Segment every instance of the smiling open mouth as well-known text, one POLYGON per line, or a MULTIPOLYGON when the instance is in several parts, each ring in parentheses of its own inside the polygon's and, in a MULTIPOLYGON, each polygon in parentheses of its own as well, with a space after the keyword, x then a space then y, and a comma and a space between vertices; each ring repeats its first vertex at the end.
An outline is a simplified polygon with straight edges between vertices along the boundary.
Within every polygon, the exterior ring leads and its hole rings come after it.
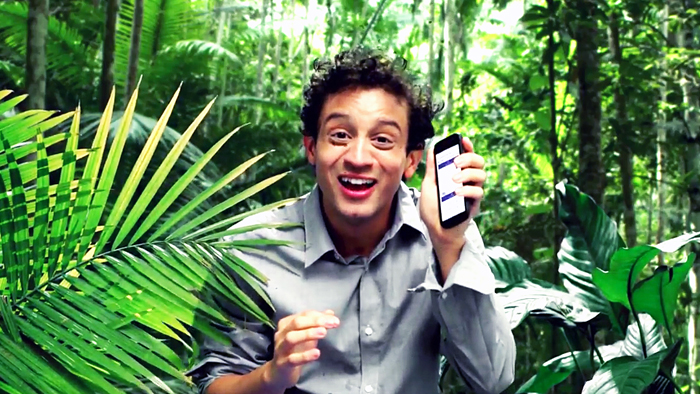
POLYGON ((350 190, 355 191, 361 191, 366 190, 370 188, 376 184, 376 180, 367 179, 363 179, 344 177, 339 177, 339 180, 342 186, 350 190))

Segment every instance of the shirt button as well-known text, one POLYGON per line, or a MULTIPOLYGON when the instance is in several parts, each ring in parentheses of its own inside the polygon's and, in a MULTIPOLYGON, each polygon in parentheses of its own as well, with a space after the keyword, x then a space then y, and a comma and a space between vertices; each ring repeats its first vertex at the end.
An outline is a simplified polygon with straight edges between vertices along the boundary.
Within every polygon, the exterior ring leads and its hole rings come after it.
MULTIPOLYGON (((367 336, 371 336, 373 334, 373 330, 372 328, 368 326, 365 330, 366 331, 364 331, 367 336)), ((369 385, 368 387, 370 387, 369 385)))
POLYGON ((365 389, 364 387, 365 392, 369 393, 373 391, 373 387, 371 385, 367 385, 366 387, 365 385, 365 389))
POLYGON ((444 292, 441 294, 441 298, 443 299, 447 298, 447 294, 448 293, 444 292))

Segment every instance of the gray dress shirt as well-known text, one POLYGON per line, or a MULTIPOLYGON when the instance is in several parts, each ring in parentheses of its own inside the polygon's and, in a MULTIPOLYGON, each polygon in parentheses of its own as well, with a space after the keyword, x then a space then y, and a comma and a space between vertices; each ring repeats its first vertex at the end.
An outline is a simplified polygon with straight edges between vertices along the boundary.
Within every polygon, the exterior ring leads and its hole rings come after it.
MULTIPOLYGON (((258 252, 231 250, 269 278, 266 290, 274 308, 270 315, 276 324, 284 317, 307 310, 333 310, 341 322, 338 328, 328 330, 326 338, 319 340, 320 359, 304 366, 297 385, 285 394, 368 394, 439 394, 439 355, 441 351, 476 393, 500 393, 513 382, 516 348, 509 324, 495 296, 495 279, 485 260, 483 241, 473 220, 466 231, 467 242, 443 286, 438 283, 436 260, 426 228, 420 218, 417 206, 419 192, 401 183, 397 196, 393 225, 368 258, 357 256, 343 258, 337 252, 324 225, 317 188, 289 206, 249 217, 236 226, 245 226, 261 223, 295 222, 304 226, 258 230, 246 233, 236 239, 282 239, 296 242, 295 246, 269 246, 258 252)), ((224 305, 237 328, 222 328, 231 339, 230 347, 208 340, 201 349, 203 359, 188 372, 202 394, 216 377, 226 374, 247 374, 273 357, 273 330, 253 320, 231 305, 224 305)))

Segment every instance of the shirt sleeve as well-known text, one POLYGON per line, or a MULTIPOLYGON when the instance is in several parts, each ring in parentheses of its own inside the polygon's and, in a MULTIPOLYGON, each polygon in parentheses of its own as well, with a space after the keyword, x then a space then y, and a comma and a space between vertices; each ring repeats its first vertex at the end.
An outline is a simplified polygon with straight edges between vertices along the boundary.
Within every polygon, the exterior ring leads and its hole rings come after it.
POLYGON ((436 260, 434 253, 426 274, 426 281, 413 291, 429 290, 432 297, 434 315, 439 322, 445 334, 441 343, 441 351, 477 394, 487 394, 500 393, 511 385, 514 379, 516 348, 514 338, 508 321, 495 293, 495 278, 486 261, 484 245, 476 224, 472 221, 466 232, 466 243, 461 252, 459 259, 452 268, 443 286, 437 280, 436 260))
MULTIPOLYGON (((273 358, 273 347, 274 329, 244 314, 238 306, 217 300, 226 314, 231 320, 233 327, 223 326, 212 323, 213 326, 221 331, 230 339, 229 343, 223 343, 208 337, 202 341, 199 351, 199 362, 186 373, 197 386, 198 393, 204 394, 209 385, 218 377, 229 374, 246 375, 273 358)), ((237 283, 240 287, 245 288, 245 283, 237 283)), ((264 305, 259 301, 257 305, 264 305)))

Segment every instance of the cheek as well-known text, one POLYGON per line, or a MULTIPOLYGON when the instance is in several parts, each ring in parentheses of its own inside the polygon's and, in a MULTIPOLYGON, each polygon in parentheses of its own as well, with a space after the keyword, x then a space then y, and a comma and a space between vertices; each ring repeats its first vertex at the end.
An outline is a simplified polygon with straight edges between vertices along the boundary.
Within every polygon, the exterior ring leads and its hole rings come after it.
POLYGON ((317 175, 328 175, 328 172, 333 170, 336 166, 339 158, 342 154, 336 149, 331 148, 329 149, 317 150, 315 159, 315 163, 317 171, 317 175))
POLYGON ((378 160, 385 173, 387 173, 392 179, 394 178, 401 179, 405 172, 408 167, 408 162, 404 156, 398 155, 391 155, 391 157, 384 157, 378 160))

